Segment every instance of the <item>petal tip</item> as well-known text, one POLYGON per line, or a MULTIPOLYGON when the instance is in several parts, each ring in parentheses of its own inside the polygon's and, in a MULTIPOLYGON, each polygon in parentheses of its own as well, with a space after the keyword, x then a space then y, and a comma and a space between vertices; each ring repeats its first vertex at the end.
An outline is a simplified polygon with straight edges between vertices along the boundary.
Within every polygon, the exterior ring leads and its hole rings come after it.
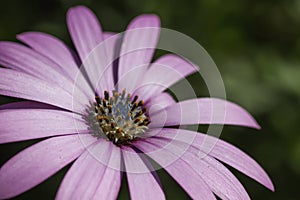
POLYGON ((158 15, 154 14, 143 14, 134 18, 131 22, 129 26, 130 28, 134 28, 151 27, 160 27, 160 19, 158 15))
POLYGON ((80 15, 84 13, 92 13, 93 15, 93 12, 88 8, 82 5, 77 5, 79 6, 75 6, 70 8, 69 9, 67 12, 67 20, 74 15, 80 15))

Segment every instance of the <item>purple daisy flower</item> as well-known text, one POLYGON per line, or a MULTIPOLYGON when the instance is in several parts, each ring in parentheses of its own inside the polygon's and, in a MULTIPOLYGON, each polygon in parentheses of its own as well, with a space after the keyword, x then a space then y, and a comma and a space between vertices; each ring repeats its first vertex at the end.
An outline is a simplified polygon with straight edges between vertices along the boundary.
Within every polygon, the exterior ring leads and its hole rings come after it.
POLYGON ((179 125, 204 124, 224 124, 259 128, 259 126, 247 111, 235 104, 224 100, 212 98, 198 98, 177 102, 164 90, 174 83, 198 70, 195 66, 178 56, 170 54, 164 55, 151 63, 152 58, 159 35, 160 20, 156 15, 141 15, 132 20, 122 38, 112 33, 103 32, 95 15, 87 8, 80 6, 69 9, 67 16, 67 21, 70 34, 77 51, 77 54, 55 37, 44 33, 30 32, 20 34, 17 38, 27 45, 11 42, 0 42, 0 64, 6 68, 0 68, 0 94, 29 100, 0 106, 0 143, 6 143, 41 138, 46 139, 25 149, 6 162, 0 169, 0 198, 4 199, 16 196, 36 186, 70 163, 75 161, 65 176, 57 193, 56 199, 117 199, 123 171, 125 171, 132 199, 165 199, 163 188, 151 162, 150 157, 167 171, 193 199, 216 199, 215 195, 223 199, 250 199, 245 189, 238 180, 221 162, 233 167, 273 191, 274 187, 269 177, 257 162, 237 148, 215 137, 185 129, 179 125), (216 109, 223 105, 227 106, 225 116, 222 120, 213 117, 212 106, 216 109), (121 56, 106 69, 108 62, 101 59, 113 60, 117 51, 121 56), (105 55, 97 57, 90 54, 96 48, 105 55), (110 42, 97 48, 107 37, 110 42), (82 63, 85 71, 80 73, 82 63), (102 61, 106 64, 94 66, 102 61), (138 33, 129 31, 139 29, 138 33))

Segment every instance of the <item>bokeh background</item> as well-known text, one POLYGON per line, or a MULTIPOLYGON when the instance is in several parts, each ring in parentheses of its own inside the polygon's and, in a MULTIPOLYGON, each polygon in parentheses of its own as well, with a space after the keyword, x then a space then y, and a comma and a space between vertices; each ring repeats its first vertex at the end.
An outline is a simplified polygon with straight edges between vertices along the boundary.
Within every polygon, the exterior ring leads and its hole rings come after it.
MULTIPOLYGON (((240 179, 253 199, 299 199, 300 163, 300 70, 299 62, 300 56, 300 0, 229 0, 225 1, 217 0, 118 0, 103 1, 95 0, 25 0, 9 0, 0 2, 0 40, 8 40, 15 41, 15 35, 22 32, 32 30, 50 33, 62 39, 71 46, 71 41, 65 24, 65 14, 69 7, 80 4, 89 6, 99 17, 104 30, 118 32, 123 31, 130 20, 138 14, 147 13, 157 13, 161 18, 163 27, 173 29, 188 35, 200 43, 209 53, 217 64, 222 75, 226 88, 228 99, 245 107, 258 121, 263 128, 259 131, 237 127, 226 127, 220 137, 239 147, 252 156, 262 165, 272 178, 276 189, 274 194, 249 178, 233 170, 240 179)), ((35 188, 14 199, 53 199, 60 182, 69 167, 68 165, 54 176, 35 188)), ((186 194, 168 174, 161 170, 158 171, 168 199, 190 199, 186 194)), ((0 160, 2 164, 13 155, 36 141, 29 141, 0 146, 1 154, 0 160)), ((188 78, 193 85, 198 96, 206 96, 207 92, 201 80, 192 76, 188 78)), ((128 187, 124 179, 120 194, 119 199, 129 199, 128 187)), ((18 100, 11 98, 0 96, 0 104, 18 100)))

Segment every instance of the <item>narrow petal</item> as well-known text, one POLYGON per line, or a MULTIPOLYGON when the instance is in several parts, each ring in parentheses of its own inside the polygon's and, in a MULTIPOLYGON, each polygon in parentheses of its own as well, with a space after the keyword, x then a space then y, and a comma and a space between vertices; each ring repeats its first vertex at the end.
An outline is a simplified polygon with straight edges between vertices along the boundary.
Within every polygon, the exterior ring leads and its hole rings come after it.
MULTIPOLYGON (((90 146, 74 163, 71 168, 66 175, 60 187, 56 197, 57 200, 72 199, 110 199, 106 197, 112 196, 116 197, 118 193, 118 189, 117 188, 112 191, 116 190, 116 194, 105 194, 107 193, 111 193, 111 190, 103 190, 99 196, 96 196, 95 193, 98 189, 99 185, 103 182, 109 183, 113 177, 105 177, 109 179, 109 180, 104 179, 104 174, 107 173, 107 167, 106 163, 108 163, 110 158, 112 155, 112 149, 117 147, 112 145, 108 142, 104 140, 100 140, 95 144, 90 146)), ((121 181, 115 179, 113 181, 121 181)))
POLYGON ((92 11, 87 8, 83 6, 77 6, 70 9, 69 10, 67 14, 67 23, 71 37, 78 53, 82 61, 86 59, 86 58, 90 53, 98 44, 102 42, 103 38, 103 34, 101 28, 101 27, 97 18, 92 11))
POLYGON ((119 61, 118 76, 119 87, 121 90, 126 88, 128 92, 132 92, 132 91, 138 83, 140 79, 145 72, 148 66, 151 61, 159 36, 160 30, 160 19, 155 15, 151 15, 141 15, 132 20, 128 26, 124 36, 121 48, 119 61), (128 74, 131 70, 136 76, 129 76, 128 74))
POLYGON ((155 177, 153 175, 151 171, 140 156, 136 152, 129 148, 123 148, 123 152, 122 150, 125 165, 128 184, 130 192, 131 199, 150 199, 148 200, 157 199, 165 199, 165 196, 163 191, 160 185, 157 181, 155 177))
POLYGON ((176 103, 176 102, 173 97, 169 94, 165 92, 164 92, 152 97, 145 103, 145 107, 149 108, 150 111, 149 112, 153 114, 154 113, 159 111, 167 107, 168 106, 173 104, 176 103))
POLYGON ((45 103, 69 110, 78 112, 82 113, 85 108, 83 103, 81 104, 76 101, 81 99, 75 99, 67 92, 62 89, 56 85, 46 82, 34 77, 21 72, 17 72, 13 70, 8 69, 0 68, 0 72, 2 75, 0 81, 0 94, 3 95, 9 96, 31 100, 45 103))
POLYGON ((69 78, 76 77, 76 75, 78 71, 78 66, 74 57, 74 54, 69 47, 66 46, 63 42, 51 35, 45 33, 39 32, 24 32, 26 33, 19 34, 17 37, 18 39, 28 45, 35 50, 41 54, 47 57, 57 64, 58 64, 61 70, 65 72, 65 73, 69 78))
POLYGON ((70 34, 74 44, 81 59, 84 68, 92 85, 93 89, 96 89, 97 83, 98 83, 108 90, 113 90, 112 73, 112 68, 108 67, 109 63, 107 56, 106 44, 112 45, 113 39, 110 40, 104 44, 100 43, 103 41, 103 33, 101 27, 97 18, 92 11, 87 8, 83 6, 77 6, 70 9, 67 14, 67 22, 70 34))
POLYGON ((117 34, 113 32, 104 32, 103 35, 103 39, 105 40, 117 34))
POLYGON ((199 154, 202 152, 188 150, 182 155, 176 153, 179 151, 171 151, 176 148, 179 149, 181 148, 185 150, 186 146, 183 142, 174 141, 170 143, 169 141, 156 138, 150 138, 146 141, 158 146, 159 147, 174 154, 179 158, 179 157, 184 161, 204 180, 214 193, 223 199, 239 199, 243 200, 250 199, 247 193, 242 185, 234 175, 221 164, 209 156, 203 156, 199 154))
POLYGON ((6 143, 26 140, 46 137, 60 135, 83 133, 89 132, 88 127, 81 118, 81 116, 68 112, 55 110, 39 109, 11 109, 7 110, 0 110, 0 125, 1 129, 0 134, 0 143, 6 143))
POLYGON ((272 182, 268 175, 263 169, 255 160, 245 153, 236 147, 222 140, 208 135, 187 130, 173 129, 168 129, 164 128, 155 136, 159 137, 173 140, 173 139, 190 144, 191 144, 203 153, 207 154, 227 164, 236 169, 255 180, 269 189, 274 191, 274 187, 272 182), (193 142, 188 138, 193 138, 193 142))
POLYGON ((59 108, 52 105, 47 104, 33 101, 24 101, 20 102, 15 102, 1 105, 0 108, 0 110, 9 109, 48 109, 59 110, 59 108))
POLYGON ((193 199, 201 199, 205 200, 216 199, 210 188, 208 186, 204 181, 187 163, 177 156, 170 152, 150 143, 144 141, 140 141, 134 145, 138 148, 157 162, 173 177, 190 196, 193 199), (173 160, 172 164, 170 164, 169 160, 173 160))
POLYGON ((108 142, 111 147, 111 156, 107 164, 107 166, 101 182, 98 186, 93 199, 99 199, 100 196, 101 198, 102 199, 113 200, 117 199, 119 190, 120 190, 122 174, 121 171, 122 167, 121 166, 121 150, 110 142, 108 142))
POLYGON ((266 187, 272 191, 274 191, 274 186, 271 180, 267 174, 259 164, 255 160, 245 153, 236 147, 222 140, 212 137, 206 137, 206 135, 200 134, 195 138, 194 145, 202 151, 214 157, 236 169, 255 180, 266 187), (212 149, 209 148, 210 144, 208 143, 215 144, 212 149))
POLYGON ((61 69, 56 63, 44 56, 36 52, 29 48, 19 44, 11 42, 0 42, 0 63, 1 65, 27 74, 32 75, 48 82, 57 84, 63 88, 67 91, 71 93, 73 88, 73 83, 69 80, 65 78, 64 74, 61 69))
POLYGON ((157 125, 154 123, 161 121, 162 117, 166 120, 165 125, 170 126, 170 125, 205 124, 222 124, 229 125, 244 126, 259 129, 260 127, 252 116, 248 112, 238 105, 231 102, 220 99, 210 98, 200 98, 196 99, 186 100, 172 105, 168 107, 160 112, 156 113, 151 116, 152 120, 151 126, 154 127, 157 125))
MULTIPOLYGON (((1 187, 0 194, 0 198, 3 199, 14 197, 32 188, 42 182, 78 157, 83 152, 85 147, 83 146, 81 141, 84 137, 79 138, 78 135, 72 135, 68 136, 63 136, 51 138, 38 143, 24 150, 12 158, 3 165, 0 170, 0 183, 1 187)), ((89 145, 96 140, 88 134, 85 139, 89 140, 89 145)))
POLYGON ((199 154, 193 154, 187 151, 181 158, 190 164, 193 168, 203 179, 208 184, 212 191, 222 199, 232 199, 249 200, 250 198, 242 185, 234 175, 220 163, 214 159, 209 156, 205 156, 204 158, 200 158, 199 154))
POLYGON ((141 82, 135 93, 142 96, 146 100, 152 96, 154 96, 162 92, 168 88, 175 83, 189 75, 197 71, 197 67, 193 65, 193 64, 178 56, 173 54, 168 54, 161 57, 154 62, 145 73, 141 82))
MULTIPOLYGON (((69 78, 72 82, 76 81, 76 77, 79 72, 78 60, 77 55, 67 46, 60 40, 51 35, 45 33, 37 32, 25 32, 17 36, 18 39, 28 45, 39 53, 46 57, 47 57, 57 64, 65 76, 69 78)), ((88 94, 91 93, 91 89, 86 81, 77 85, 84 91, 88 94)))
POLYGON ((116 70, 117 64, 119 51, 121 40, 122 35, 120 34, 113 33, 109 32, 104 32, 103 35, 104 41, 97 47, 97 51, 99 51, 98 48, 106 48, 106 58, 105 56, 106 62, 106 67, 103 73, 103 78, 100 79, 97 89, 102 89, 102 92, 97 91, 100 93, 103 93, 103 90, 110 90, 114 89, 115 80, 117 76, 116 74, 117 68, 116 70), (106 84, 106 88, 102 88, 104 87, 100 84, 103 84, 104 78, 105 77, 106 84))

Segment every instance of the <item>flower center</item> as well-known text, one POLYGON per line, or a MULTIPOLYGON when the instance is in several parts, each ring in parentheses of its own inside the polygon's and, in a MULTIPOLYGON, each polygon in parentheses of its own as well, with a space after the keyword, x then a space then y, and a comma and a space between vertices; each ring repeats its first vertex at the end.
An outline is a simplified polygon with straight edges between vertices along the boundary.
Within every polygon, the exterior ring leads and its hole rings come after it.
POLYGON ((142 100, 138 101, 138 96, 131 98, 131 94, 127 94, 124 89, 122 93, 116 92, 118 91, 113 91, 113 96, 110 97, 107 91, 104 92, 104 98, 101 98, 98 96, 95 97, 96 102, 93 107, 95 112, 94 116, 97 120, 96 124, 98 124, 102 132, 96 132, 93 134, 97 137, 104 133, 108 139, 117 145, 121 145, 128 144, 133 141, 142 136, 148 128, 147 126, 150 122, 150 118, 146 113, 146 109, 142 100))

